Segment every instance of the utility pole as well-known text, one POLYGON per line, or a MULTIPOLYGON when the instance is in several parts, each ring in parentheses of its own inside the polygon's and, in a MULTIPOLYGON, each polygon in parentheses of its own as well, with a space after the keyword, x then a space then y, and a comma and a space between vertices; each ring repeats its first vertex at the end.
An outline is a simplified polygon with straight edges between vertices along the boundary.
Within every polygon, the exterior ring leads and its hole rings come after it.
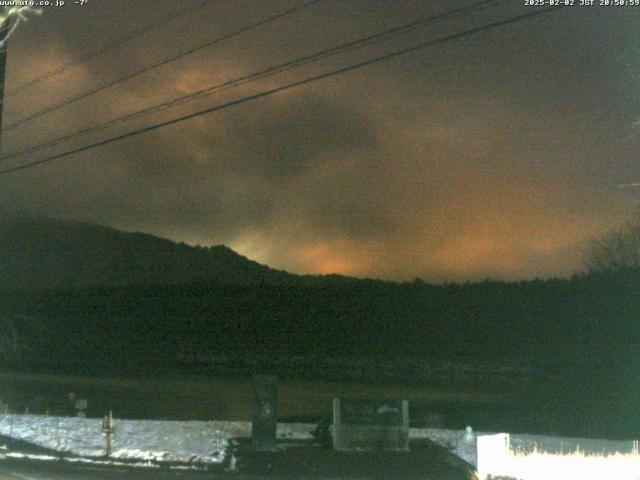
MULTIPOLYGON (((14 7, 2 6, 0 9, 0 156, 2 153, 2 125, 4 105, 4 97, 6 78, 6 67, 7 59, 8 39, 14 29, 23 17, 21 13, 30 11, 40 13, 40 10, 34 9, 30 7, 14 7)), ((6 411, 7 409, 7 398, 13 392, 15 383, 15 373, 13 370, 8 376, 5 383, 0 388, 4 390, 0 392, 3 398, 6 411)), ((19 351, 17 331, 9 319, 8 324, 12 332, 13 338, 13 352, 17 355, 19 351)), ((12 371, 15 367, 16 366, 12 366, 12 371)))
POLYGON ((1 149, 2 118, 3 114, 5 85, 6 77, 6 69, 8 42, 10 36, 21 21, 26 19, 25 15, 28 13, 40 14, 42 10, 27 6, 10 6, 2 6, 0 9, 0 153, 1 149))
POLYGON ((7 51, 8 47, 8 41, 7 37, 9 34, 11 29, 12 17, 4 15, 8 7, 2 7, 0 13, 4 20, 0 26, 0 106, 0 154, 2 151, 2 134, 4 102, 4 97, 6 74, 7 51))
MULTIPOLYGON (((2 133, 3 123, 4 97, 6 72, 7 50, 8 44, 7 37, 10 31, 11 19, 6 13, 8 7, 0 7, 0 18, 5 18, 0 25, 0 156, 2 153, 2 133)), ((5 411, 8 411, 9 399, 13 396, 15 383, 14 378, 14 374, 12 371, 3 383, 1 392, 5 411)), ((9 320, 9 324, 13 335, 13 347, 17 347, 17 341, 15 329, 9 320)), ((10 368, 15 368, 15 365, 10 368)))

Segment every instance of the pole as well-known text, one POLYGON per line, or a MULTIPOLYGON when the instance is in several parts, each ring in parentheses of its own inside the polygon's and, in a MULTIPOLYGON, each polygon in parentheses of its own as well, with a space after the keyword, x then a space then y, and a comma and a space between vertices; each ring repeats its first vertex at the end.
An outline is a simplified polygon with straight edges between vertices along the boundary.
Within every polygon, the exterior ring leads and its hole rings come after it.
POLYGON ((107 427, 108 428, 107 435, 107 444, 106 453, 109 458, 112 454, 112 436, 113 432, 112 421, 112 412, 111 410, 109 411, 107 427))
MULTIPOLYGON (((4 102, 4 95, 5 87, 4 87, 6 75, 7 46, 6 44, 5 44, 0 50, 0 150, 1 152, 2 140, 2 134, 4 102)), ((9 21, 7 20, 4 25, 0 29, 0 39, 7 33, 8 29, 8 25, 9 21)))
POLYGON ((113 428, 113 424, 112 411, 110 410, 107 416, 104 418, 102 431, 106 434, 106 456, 109 457, 112 455, 112 438, 114 430, 113 428))
MULTIPOLYGON (((6 41, 0 49, 0 153, 2 150, 2 124, 4 105, 4 97, 6 73, 7 52, 8 44, 6 41)), ((0 43, 4 40, 9 33, 11 25, 11 18, 6 18, 0 27, 0 43)))
MULTIPOLYGON (((3 42, 10 30, 11 20, 7 17, 0 26, 0 42, 2 42, 2 47, 0 47, 0 155, 2 152, 2 123, 4 104, 5 79, 6 75, 7 43, 3 42)), ((15 373, 11 371, 7 375, 6 383, 2 386, 7 390, 1 393, 5 399, 7 399, 9 391, 12 391, 15 384, 14 379, 15 373)), ((14 339, 14 347, 16 346, 17 340, 15 337, 15 330, 13 331, 14 339)), ((4 13, 7 7, 0 8, 0 13, 4 13)), ((8 411, 8 404, 5 402, 5 410, 8 411)))

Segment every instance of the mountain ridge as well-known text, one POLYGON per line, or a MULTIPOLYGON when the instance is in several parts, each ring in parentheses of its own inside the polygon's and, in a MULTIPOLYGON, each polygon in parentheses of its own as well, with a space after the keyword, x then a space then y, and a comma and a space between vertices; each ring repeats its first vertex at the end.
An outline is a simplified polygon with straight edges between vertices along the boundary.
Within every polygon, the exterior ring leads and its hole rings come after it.
POLYGON ((182 284, 198 282, 216 282, 247 285, 264 283, 271 284, 299 281, 305 277, 268 267, 241 255, 225 245, 218 245, 209 247, 191 246, 142 232, 126 232, 99 224, 48 217, 15 216, 0 218, 0 286, 21 289, 65 289, 69 288, 123 286, 133 284, 182 284))

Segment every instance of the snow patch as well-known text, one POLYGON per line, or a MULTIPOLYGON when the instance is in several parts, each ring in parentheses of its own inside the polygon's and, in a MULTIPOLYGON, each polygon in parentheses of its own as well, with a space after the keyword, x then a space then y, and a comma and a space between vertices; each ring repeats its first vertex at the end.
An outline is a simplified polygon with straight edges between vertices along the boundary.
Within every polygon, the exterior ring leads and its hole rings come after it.
MULTIPOLYGON (((195 422, 130 420, 114 420, 113 451, 112 459, 133 459, 140 460, 202 463, 223 463, 229 438, 233 436, 245 436, 250 433, 250 425, 245 422, 195 422)), ((0 434, 28 442, 47 449, 88 457, 104 457, 106 448, 105 436, 102 432, 102 419, 56 417, 47 417, 32 415, 5 415, 0 417, 0 434)))

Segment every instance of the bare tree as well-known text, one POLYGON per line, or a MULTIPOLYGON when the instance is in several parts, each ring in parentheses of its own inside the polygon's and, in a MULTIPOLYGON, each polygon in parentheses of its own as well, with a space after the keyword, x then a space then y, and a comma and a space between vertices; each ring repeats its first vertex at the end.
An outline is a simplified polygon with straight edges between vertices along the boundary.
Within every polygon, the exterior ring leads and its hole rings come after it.
POLYGON ((626 223, 617 229, 599 237, 592 239, 585 253, 585 261, 587 268, 591 271, 614 271, 636 269, 640 269, 640 213, 634 220, 626 223))

